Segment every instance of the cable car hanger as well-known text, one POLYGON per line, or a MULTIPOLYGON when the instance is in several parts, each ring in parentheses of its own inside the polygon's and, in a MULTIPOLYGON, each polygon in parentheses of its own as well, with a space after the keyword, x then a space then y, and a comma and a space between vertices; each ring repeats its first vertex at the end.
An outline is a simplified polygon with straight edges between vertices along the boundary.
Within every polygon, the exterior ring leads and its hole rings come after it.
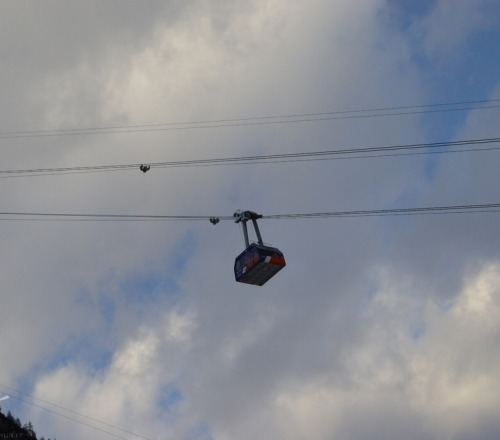
POLYGON ((261 246, 263 243, 259 228, 256 220, 262 218, 263 216, 252 211, 245 211, 237 210, 233 215, 235 223, 241 223, 242 225, 245 242, 246 247, 249 247, 250 245, 248 237, 248 230, 246 224, 248 220, 252 220, 253 225, 257 236, 258 242, 261 246))

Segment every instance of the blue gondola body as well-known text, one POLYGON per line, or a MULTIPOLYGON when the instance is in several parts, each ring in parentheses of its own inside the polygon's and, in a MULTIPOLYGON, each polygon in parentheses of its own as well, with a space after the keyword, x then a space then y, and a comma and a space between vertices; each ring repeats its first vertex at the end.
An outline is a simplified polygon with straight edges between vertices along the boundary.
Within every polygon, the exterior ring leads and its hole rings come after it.
POLYGON ((280 250, 276 248, 257 243, 252 243, 236 258, 234 266, 235 278, 237 282, 261 286, 263 285, 286 265, 284 256, 280 250))

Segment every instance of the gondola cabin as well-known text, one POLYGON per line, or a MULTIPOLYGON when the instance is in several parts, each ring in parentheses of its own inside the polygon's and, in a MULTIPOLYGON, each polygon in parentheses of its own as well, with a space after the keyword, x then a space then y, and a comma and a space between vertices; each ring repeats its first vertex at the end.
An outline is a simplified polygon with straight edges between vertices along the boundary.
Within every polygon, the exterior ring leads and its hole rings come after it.
POLYGON ((284 257, 280 250, 270 246, 264 245, 256 220, 263 216, 251 211, 237 211, 234 215, 235 223, 242 223, 244 237, 246 248, 235 260, 234 268, 235 278, 237 282, 261 286, 263 285, 286 265, 284 257), (249 243, 247 223, 250 219, 252 221, 258 241, 257 243, 249 243))
POLYGON ((286 265, 284 255, 276 248, 256 243, 253 243, 242 252, 235 260, 234 268, 235 278, 237 282, 261 286, 263 285, 286 265))

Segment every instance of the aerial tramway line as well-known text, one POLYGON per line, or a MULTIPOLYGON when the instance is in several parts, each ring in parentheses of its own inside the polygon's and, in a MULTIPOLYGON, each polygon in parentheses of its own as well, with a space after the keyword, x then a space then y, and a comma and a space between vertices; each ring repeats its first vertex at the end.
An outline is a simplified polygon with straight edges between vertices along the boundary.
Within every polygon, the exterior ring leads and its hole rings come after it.
POLYGON ((472 204, 418 207, 408 207, 362 210, 316 212, 261 215, 251 211, 237 211, 231 216, 174 215, 117 214, 26 212, 0 211, 0 221, 71 221, 75 222, 92 221, 192 221, 196 220, 203 221, 209 220, 214 226, 223 220, 227 221, 231 220, 242 224, 245 246, 243 252, 236 257, 234 267, 236 281, 248 284, 262 286, 286 265, 285 258, 280 250, 264 243, 257 223, 257 219, 295 219, 354 218, 380 216, 446 215, 500 213, 500 203, 489 203, 485 204, 472 204), (257 242, 249 243, 247 221, 252 221, 257 238, 257 242))
MULTIPOLYGON (((236 223, 241 223, 244 237, 245 249, 235 258, 234 269, 235 280, 241 283, 262 286, 287 265, 283 253, 277 248, 264 244, 257 221, 259 219, 277 219, 362 217, 375 216, 401 215, 443 214, 487 213, 500 212, 500 203, 489 203, 487 204, 474 204, 446 206, 415 207, 342 211, 261 215, 251 211, 237 211, 231 216, 210 217, 206 216, 123 214, 90 214, 34 212, 0 212, 0 221, 154 221, 177 220, 209 220, 214 226, 222 220, 232 220, 236 223), (250 243, 247 222, 252 221, 257 241, 250 243)), ((0 173, 24 173, 28 172, 77 171, 76 167, 64 169, 6 170, 0 173)), ((459 141, 464 144, 473 143, 487 143, 500 142, 500 138, 459 141)), ((429 147, 431 144, 419 144, 402 146, 382 147, 386 149, 399 149, 429 147)), ((139 169, 144 174, 150 170, 153 164, 140 164, 139 169)), ((233 159, 220 159, 215 162, 230 160, 233 159)), ((89 171, 88 167, 77 169, 89 171)), ((332 153, 330 152, 317 152, 315 154, 332 153)), ((253 159, 253 157, 234 159, 253 159)), ((309 153, 300 153, 300 157, 309 153)), ((440 147, 445 143, 438 143, 440 147)), ((369 148, 362 151, 373 150, 369 148)), ((95 166, 90 169, 95 170, 95 166)), ((110 168, 105 166, 101 168, 110 168)))

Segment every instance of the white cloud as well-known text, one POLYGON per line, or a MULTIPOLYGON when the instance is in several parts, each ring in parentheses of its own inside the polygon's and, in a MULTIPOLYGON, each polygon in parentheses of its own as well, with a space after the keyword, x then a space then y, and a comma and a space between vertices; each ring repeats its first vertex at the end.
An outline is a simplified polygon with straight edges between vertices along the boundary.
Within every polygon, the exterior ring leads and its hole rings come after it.
MULTIPOLYGON (((495 414, 499 401, 496 391, 500 383, 497 375, 500 359, 494 345, 500 330, 498 316, 500 309, 500 267, 498 263, 488 265, 466 279, 462 290, 449 308, 442 308, 431 301, 423 311, 413 296, 420 293, 417 285, 409 292, 406 283, 400 284, 397 276, 391 275, 389 280, 383 280, 379 290, 358 325, 363 327, 364 340, 357 344, 344 347, 343 369, 333 367, 319 378, 284 387, 278 394, 271 409, 287 438, 364 438, 369 435, 376 438, 457 438, 461 433, 476 432, 481 439, 481 425, 495 414), (419 338, 410 333, 408 327, 412 316, 422 321, 425 331, 419 338)), ((265 427, 258 435, 266 439, 265 427)))
MULTIPOLYGON (((235 284, 232 272, 234 257, 243 249, 241 229, 231 222, 207 223, 20 223, 1 225, 2 309, 0 359, 10 359, 0 373, 0 383, 32 384, 37 396, 152 438, 409 438, 460 438, 483 423, 483 433, 499 431, 489 417, 495 414, 498 360, 498 256, 496 216, 492 214, 473 216, 373 218, 303 221, 261 221, 263 238, 283 250, 289 265, 262 289, 235 284)), ((419 104, 429 91, 406 38, 381 20, 386 2, 286 2, 257 0, 225 3, 217 1, 170 2, 149 11, 128 5, 106 30, 94 22, 94 6, 79 8, 79 26, 93 29, 88 34, 72 29, 81 39, 53 42, 67 36, 62 15, 40 16, 37 28, 25 36, 50 52, 50 58, 26 79, 18 62, 12 61, 6 74, 19 92, 19 104, 10 115, 9 104, 0 104, 0 114, 19 117, 15 127, 102 126, 219 119, 419 104), (135 25, 126 30, 130 14, 137 15, 135 25), (40 31, 53 23, 53 33, 40 31)), ((490 203, 498 194, 495 153, 443 157, 432 180, 425 173, 425 158, 415 157, 239 167, 161 169, 23 179, 4 179, 0 194, 3 205, 10 210, 115 213, 230 215, 238 208, 253 209, 266 214, 474 202, 487 196, 490 203)), ((418 142, 426 138, 420 118, 416 115, 396 118, 373 118, 294 124, 4 141, 4 168, 90 165, 321 150, 418 142)), ((460 3, 453 27, 434 33, 436 17, 451 5, 441 0, 424 21, 432 50, 451 51, 478 27, 475 19, 464 34, 459 25, 466 15, 482 14, 472 3, 460 3)), ((107 438, 69 421, 26 408, 27 416, 46 437, 107 438)), ((464 137, 496 136, 496 114, 476 111, 461 128, 464 137)), ((2 52, 14 53, 19 44, 14 38, 11 48, 3 42, 2 52)))
MULTIPOLYGON (((52 429, 67 436, 78 431, 84 436, 101 434, 84 425, 89 424, 103 430, 120 435, 124 435, 120 429, 148 435, 158 429, 169 433, 177 427, 177 405, 181 403, 176 396, 176 390, 183 375, 179 367, 182 363, 179 359, 189 344, 189 328, 193 326, 193 318, 171 311, 163 320, 167 330, 164 334, 160 327, 156 329, 144 327, 136 330, 130 338, 117 348, 108 366, 96 371, 89 370, 85 364, 70 363, 54 370, 39 379, 34 395, 48 402, 59 402, 57 412, 78 421, 82 424, 68 423, 64 417, 57 418, 51 423, 52 429), (160 401, 166 399, 161 395, 170 388, 175 394, 164 402, 165 408, 159 407, 160 401), (169 421, 171 426, 165 425, 169 421)), ((48 414, 41 410, 35 412, 37 420, 45 418, 48 414)), ((156 433, 153 438, 159 438, 160 434, 156 433)), ((53 408, 45 403, 45 407, 53 408)))

